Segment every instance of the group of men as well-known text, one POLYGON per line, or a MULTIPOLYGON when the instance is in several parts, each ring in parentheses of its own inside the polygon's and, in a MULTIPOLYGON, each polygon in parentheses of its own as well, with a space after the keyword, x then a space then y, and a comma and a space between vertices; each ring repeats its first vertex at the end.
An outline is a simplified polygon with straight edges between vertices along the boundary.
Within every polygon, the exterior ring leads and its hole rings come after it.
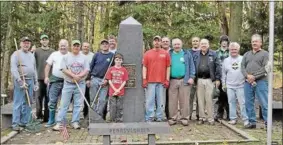
MULTIPOLYGON (((86 119, 88 115, 88 106, 84 105, 84 101, 93 102, 95 94, 99 94, 98 103, 92 107, 102 116, 107 104, 108 85, 105 76, 108 69, 114 58, 114 54, 117 49, 116 46, 116 38, 110 35, 109 39, 102 40, 100 44, 100 51, 95 54, 90 51, 90 44, 86 42, 82 43, 78 40, 73 40, 71 43, 71 52, 69 52, 69 42, 62 38, 59 43, 58 52, 49 47, 49 37, 43 33, 40 38, 41 47, 30 50, 31 46, 31 39, 28 37, 22 37, 20 44, 20 49, 14 52, 11 57, 11 70, 14 82, 14 101, 12 127, 15 130, 19 130, 27 125, 31 114, 31 104, 30 106, 27 100, 28 96, 32 105, 34 92, 36 92, 36 115, 37 119, 43 122, 47 122, 45 126, 48 127, 54 126, 52 130, 59 130, 61 126, 67 123, 66 116, 70 103, 73 103, 72 126, 76 129, 80 129, 80 113, 83 108, 84 116, 86 119), (61 95, 59 110, 57 116, 55 114, 58 102, 61 95), (44 114, 43 111, 43 101, 44 103, 44 114)), ((121 62, 121 55, 116 59, 121 62)), ((121 92, 123 88, 114 90, 121 92)), ((112 83, 116 86, 116 82, 112 83)))
MULTIPOLYGON (((192 118, 194 101, 196 101, 196 116, 199 124, 203 124, 207 120, 209 124, 214 125, 216 120, 222 119, 225 111, 230 124, 236 124, 237 120, 236 109, 236 100, 238 100, 241 110, 242 119, 246 128, 256 128, 256 120, 254 108, 254 99, 256 94, 261 105, 264 120, 267 121, 267 72, 265 68, 268 61, 268 52, 262 49, 262 39, 260 35, 256 34, 251 37, 252 50, 248 51, 243 57, 239 55, 240 45, 235 42, 230 43, 228 36, 221 36, 220 41, 220 47, 217 51, 213 51, 209 45, 209 40, 196 37, 192 38, 192 48, 188 50, 183 48, 183 44, 181 40, 177 38, 172 40, 172 49, 170 39, 167 37, 154 36, 153 41, 153 48, 145 52, 142 63, 143 64, 142 73, 143 80, 142 85, 145 89, 145 121, 149 122, 156 121, 164 121, 168 120, 169 125, 173 125, 179 122, 186 127, 192 118)), ((14 52, 11 58, 11 70, 14 82, 14 96, 13 119, 12 126, 14 130, 19 130, 27 124, 31 109, 25 98, 27 92, 31 101, 34 91, 38 92, 36 99, 36 112, 37 119, 42 119, 43 122, 47 122, 45 126, 50 127, 54 126, 52 130, 59 130, 61 126, 66 123, 66 116, 70 103, 73 102, 72 127, 79 130, 80 113, 84 106, 84 117, 87 118, 88 114, 88 106, 84 100, 90 104, 97 102, 93 107, 96 112, 105 119, 107 110, 107 104, 114 104, 119 110, 115 118, 111 112, 118 111, 110 107, 110 117, 112 121, 118 122, 122 121, 122 112, 121 99, 124 94, 124 88, 127 78, 127 71, 120 67, 124 57, 120 54, 116 56, 117 42, 116 38, 112 36, 100 42, 100 50, 95 54, 90 51, 90 44, 86 42, 82 43, 78 40, 71 41, 71 52, 69 52, 69 45, 68 41, 64 39, 60 40, 58 50, 56 51, 48 46, 49 38, 47 35, 41 35, 40 40, 42 46, 36 49, 33 53, 29 50, 31 46, 31 40, 27 37, 22 38, 20 44, 20 50, 14 52), (57 116, 55 115, 57 104, 61 95, 60 106, 57 116), (116 69, 110 67, 114 59, 116 69), (44 100, 44 113, 42 115, 43 101, 44 100), (112 70, 110 74, 107 73, 109 69, 112 70), (111 82, 111 78, 117 79, 111 82), (111 95, 109 103, 109 94, 111 95), (111 76, 113 72, 114 77, 111 76)))
POLYGON ((262 37, 255 33, 251 38, 251 42, 252 50, 246 52, 243 57, 239 54, 240 50, 240 45, 236 42, 230 42, 229 37, 225 35, 220 36, 220 48, 215 51, 210 48, 209 40, 196 37, 192 37, 192 48, 188 50, 184 49, 181 39, 176 38, 172 40, 172 48, 170 48, 170 39, 167 37, 154 36, 153 41, 153 48, 145 52, 143 59, 143 86, 146 92, 145 99, 146 108, 145 119, 147 122, 168 120, 169 125, 173 125, 179 122, 186 127, 192 118, 194 100, 196 100, 196 116, 199 125, 207 121, 209 125, 214 125, 216 121, 223 119, 226 110, 226 118, 233 125, 237 123, 237 99, 239 103, 241 116, 245 128, 256 128, 256 118, 254 106, 256 96, 261 106, 263 118, 266 126, 267 122, 267 85, 268 87, 267 76, 268 52, 262 49, 262 37))

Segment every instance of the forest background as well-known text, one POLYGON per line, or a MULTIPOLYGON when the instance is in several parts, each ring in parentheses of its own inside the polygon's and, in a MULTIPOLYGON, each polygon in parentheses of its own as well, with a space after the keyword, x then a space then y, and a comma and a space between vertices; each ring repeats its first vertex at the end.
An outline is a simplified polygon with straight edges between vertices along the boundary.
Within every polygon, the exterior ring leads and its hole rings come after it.
MULTIPOLYGON (((188 2, 184 1, 170 2, 144 2, 140 0, 139 1, 125 2, 61 2, 0 2, 1 6, 1 29, 0 33, 1 47, 0 51, 1 55, 0 61, 1 73, 1 94, 8 92, 8 86, 11 86, 10 63, 10 56, 16 49, 13 39, 16 38, 19 44, 19 39, 24 36, 29 36, 32 40, 32 45, 40 47, 39 38, 41 34, 47 34, 50 38, 50 47, 57 50, 59 40, 64 38, 70 41, 76 39, 89 42, 93 51, 98 51, 100 40, 110 35, 117 35, 120 22, 130 16, 134 17, 138 21, 143 25, 144 48, 147 49, 151 47, 152 37, 156 35, 165 36, 172 38, 180 38, 184 44, 184 48, 191 48, 191 37, 196 36, 203 37, 209 35, 213 37, 211 44, 211 48, 215 50, 219 47, 219 37, 224 34, 228 35, 232 41, 235 41, 241 44, 241 53, 242 55, 247 51, 251 49, 250 39, 252 34, 257 33, 263 35, 263 48, 268 50, 269 12, 269 3, 264 1, 260 2, 204 2, 192 1, 188 2)), ((275 2, 275 19, 274 72, 275 77, 274 84, 274 88, 281 88, 282 84, 283 24, 283 2, 275 2)))

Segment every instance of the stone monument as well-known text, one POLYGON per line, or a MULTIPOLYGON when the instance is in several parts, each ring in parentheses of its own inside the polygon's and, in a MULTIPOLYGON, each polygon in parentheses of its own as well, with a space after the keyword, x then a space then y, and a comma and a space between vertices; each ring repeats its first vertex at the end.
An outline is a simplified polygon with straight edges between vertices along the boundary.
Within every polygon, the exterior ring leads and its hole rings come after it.
POLYGON ((124 57, 124 61, 123 65, 128 71, 129 75, 129 79, 126 84, 124 99, 123 116, 123 122, 140 122, 144 121, 144 105, 145 99, 144 94, 144 90, 142 87, 142 66, 143 46, 143 42, 142 25, 132 17, 130 17, 120 23, 119 31, 118 36, 118 48, 117 52, 122 54, 124 57))
MULTIPOLYGON (((118 43, 117 52, 123 54, 124 58, 123 66, 128 70, 129 75, 129 79, 126 84, 124 99, 123 114, 123 123, 100 123, 96 122, 102 120, 98 119, 94 122, 90 122, 89 127, 89 134, 94 135, 103 135, 103 145, 111 145, 110 138, 111 135, 134 134, 148 134, 148 145, 155 145, 155 134, 162 134, 170 132, 170 128, 167 122, 144 122, 145 110, 145 97, 144 90, 142 87, 142 68, 143 46, 143 42, 142 25, 132 17, 130 17, 120 23, 119 31, 118 36, 118 43)), ((94 111, 93 115, 96 113, 94 111)))

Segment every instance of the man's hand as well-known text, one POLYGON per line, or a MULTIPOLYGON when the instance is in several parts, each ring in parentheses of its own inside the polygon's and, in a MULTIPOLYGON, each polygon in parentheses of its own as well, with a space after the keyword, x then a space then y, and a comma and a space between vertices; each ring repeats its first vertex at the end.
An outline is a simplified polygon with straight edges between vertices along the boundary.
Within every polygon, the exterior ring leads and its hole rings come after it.
POLYGON ((77 75, 74 75, 72 76, 74 81, 79 82, 81 79, 82 78, 77 75))
POLYGON ((47 77, 45 77, 44 82, 46 85, 50 83, 49 78, 47 77))
POLYGON ((107 80, 104 79, 102 82, 101 86, 103 87, 107 85, 107 80))
POLYGON ((167 79, 163 84, 163 85, 165 88, 169 88, 169 81, 167 79))
POLYGON ((37 81, 36 81, 34 85, 34 91, 37 91, 39 89, 39 85, 37 81))
POLYGON ((255 77, 253 75, 249 75, 248 73, 247 77, 247 81, 250 83, 251 83, 255 81, 255 77))
POLYGON ((218 80, 215 81, 216 88, 219 88, 220 84, 220 81, 218 80))
POLYGON ((188 81, 188 84, 193 85, 194 83, 194 81, 191 77, 188 81))
POLYGON ((89 87, 90 87, 90 80, 87 80, 86 82, 86 86, 89 87))
POLYGON ((21 80, 18 81, 18 82, 20 86, 20 88, 24 89, 28 89, 28 84, 21 80))
POLYGON ((225 84, 222 85, 222 90, 225 92, 227 92, 227 88, 225 84))
POLYGON ((143 88, 147 88, 147 85, 148 83, 146 79, 143 79, 142 86, 143 88))

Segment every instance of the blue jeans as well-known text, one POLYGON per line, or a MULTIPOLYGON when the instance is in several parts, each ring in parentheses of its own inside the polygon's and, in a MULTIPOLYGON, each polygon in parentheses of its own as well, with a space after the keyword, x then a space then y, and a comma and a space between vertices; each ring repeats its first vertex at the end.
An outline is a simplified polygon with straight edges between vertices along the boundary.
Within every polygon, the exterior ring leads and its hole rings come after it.
POLYGON ((58 98, 61 94, 63 87, 63 82, 54 82, 50 84, 49 87, 49 101, 48 105, 49 107, 49 111, 56 111, 56 109, 58 98))
MULTIPOLYGON (((14 89, 13 108, 12 123, 12 127, 14 127, 18 125, 25 125, 28 123, 31 116, 31 108, 28 103, 25 89, 21 88, 18 82, 14 81, 14 89)), ((28 85, 28 92, 30 100, 31 104, 32 102, 33 95, 34 81, 32 80, 27 80, 25 81, 28 85)))
POLYGON ((166 101, 165 96, 165 90, 166 90, 163 85, 164 84, 158 83, 148 83, 148 85, 146 89, 145 90, 145 96, 146 100, 145 105, 146 112, 145 117, 145 121, 153 121, 154 119, 155 113, 157 121, 161 121, 165 119, 165 105, 166 101), (155 107, 156 109, 156 114, 155 111, 155 107))
POLYGON ((256 81, 257 85, 256 86, 252 86, 250 83, 246 82, 245 83, 244 87, 245 97, 246 111, 249 119, 249 123, 254 124, 256 124, 256 114, 254 108, 255 101, 255 97, 256 95, 258 99, 261 106, 263 118, 265 122, 267 121, 268 95, 268 81, 266 80, 258 80, 256 81))
MULTIPOLYGON (((106 107, 108 100, 107 94, 108 92, 108 86, 104 86, 103 88, 102 86, 98 94, 98 101, 96 105, 94 105, 94 108, 97 113, 101 116, 104 116, 103 113, 106 108, 106 107)), ((90 105, 91 105, 101 84, 103 79, 95 77, 93 77, 91 78, 90 87, 90 105)))
POLYGON ((240 88, 227 88, 228 101, 229 105, 229 116, 230 120, 236 120, 237 118, 237 113, 236 115, 237 107, 237 99, 240 107, 242 119, 244 122, 244 124, 246 124, 248 123, 248 119, 246 111, 245 103, 244 88, 242 87, 240 88))
POLYGON ((79 87, 77 87, 75 83, 71 83, 66 81, 64 81, 60 105, 60 108, 56 119, 57 123, 64 123, 66 116, 70 102, 73 95, 73 100, 74 102, 72 118, 72 123, 77 122, 79 122, 80 118, 80 114, 81 110, 82 109, 84 104, 83 103, 84 100, 83 97, 80 92, 79 89, 80 87, 84 95, 86 85, 84 80, 78 83, 79 87))

